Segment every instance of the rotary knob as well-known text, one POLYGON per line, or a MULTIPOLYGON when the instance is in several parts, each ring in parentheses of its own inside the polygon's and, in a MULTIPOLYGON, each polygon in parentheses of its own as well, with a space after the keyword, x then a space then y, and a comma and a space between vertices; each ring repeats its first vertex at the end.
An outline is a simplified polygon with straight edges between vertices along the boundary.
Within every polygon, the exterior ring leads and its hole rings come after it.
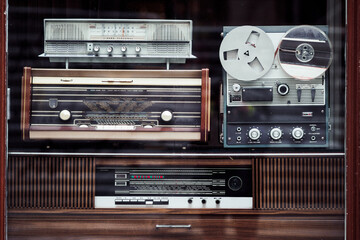
POLYGON ((304 132, 302 128, 297 127, 293 129, 292 132, 292 137, 297 140, 299 140, 303 138, 304 134, 304 132))
POLYGON ((241 189, 243 183, 241 178, 237 176, 232 176, 228 181, 228 187, 233 191, 237 191, 241 189))
POLYGON ((59 118, 64 121, 65 121, 69 120, 71 116, 71 112, 67 110, 62 110, 59 115, 59 118))
POLYGON ((167 122, 171 121, 173 117, 173 113, 171 111, 167 110, 166 110, 162 112, 160 117, 161 117, 162 120, 166 122, 167 122))
POLYGON ((239 92, 241 88, 242 87, 238 84, 233 84, 232 89, 233 87, 234 92, 239 92))
POLYGON ((270 137, 274 140, 279 140, 282 136, 282 130, 279 128, 273 128, 270 132, 270 137))
POLYGON ((107 49, 107 51, 110 55, 113 51, 113 47, 112 46, 108 46, 107 49))
POLYGON ((124 53, 127 51, 127 47, 126 46, 122 46, 121 48, 121 52, 124 53))
POLYGON ((100 46, 96 45, 95 47, 94 45, 93 51, 97 53, 100 51, 100 46))
POLYGON ((140 53, 141 49, 141 47, 140 46, 136 46, 135 48, 135 52, 138 53, 140 53))
POLYGON ((261 134, 260 132, 261 131, 256 128, 253 128, 249 130, 249 138, 254 141, 255 141, 259 139, 261 134))

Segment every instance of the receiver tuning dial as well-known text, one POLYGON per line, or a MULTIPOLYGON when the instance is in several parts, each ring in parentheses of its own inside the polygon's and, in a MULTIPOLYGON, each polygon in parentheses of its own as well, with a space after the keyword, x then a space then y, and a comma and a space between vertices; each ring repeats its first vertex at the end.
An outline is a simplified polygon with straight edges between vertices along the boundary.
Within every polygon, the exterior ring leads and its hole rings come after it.
POLYGON ((233 191, 237 191, 241 189, 243 183, 241 178, 237 176, 232 176, 228 181, 228 187, 233 191))
POLYGON ((299 140, 303 138, 304 134, 304 132, 302 128, 298 127, 297 127, 293 129, 292 132, 292 137, 297 140, 299 140))
POLYGON ((260 130, 256 128, 251 128, 253 129, 250 129, 248 134, 250 139, 254 141, 258 140, 259 139, 261 134, 260 130))

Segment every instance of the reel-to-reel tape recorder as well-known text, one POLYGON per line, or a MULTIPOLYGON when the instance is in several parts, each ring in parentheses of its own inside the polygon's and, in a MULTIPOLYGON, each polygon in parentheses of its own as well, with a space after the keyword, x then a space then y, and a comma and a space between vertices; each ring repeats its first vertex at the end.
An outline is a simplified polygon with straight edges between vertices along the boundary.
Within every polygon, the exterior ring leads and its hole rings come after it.
POLYGON ((224 70, 224 114, 223 125, 224 147, 242 148, 273 147, 327 147, 328 143, 329 120, 328 97, 328 81, 326 71, 332 62, 332 45, 325 33, 326 27, 303 26, 291 27, 283 26, 263 27, 241 26, 239 27, 224 27, 224 38, 220 46, 219 57, 224 70))

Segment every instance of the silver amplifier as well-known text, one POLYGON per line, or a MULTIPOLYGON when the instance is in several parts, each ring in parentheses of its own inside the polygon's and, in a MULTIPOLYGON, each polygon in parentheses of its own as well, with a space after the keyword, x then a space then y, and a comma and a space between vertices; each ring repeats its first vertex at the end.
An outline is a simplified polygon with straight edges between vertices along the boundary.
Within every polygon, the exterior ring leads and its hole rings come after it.
POLYGON ((142 19, 44 19, 44 53, 39 56, 44 57, 49 57, 51 62, 99 62, 116 63, 120 62, 131 63, 184 63, 187 58, 195 58, 192 54, 192 20, 164 20, 142 19))

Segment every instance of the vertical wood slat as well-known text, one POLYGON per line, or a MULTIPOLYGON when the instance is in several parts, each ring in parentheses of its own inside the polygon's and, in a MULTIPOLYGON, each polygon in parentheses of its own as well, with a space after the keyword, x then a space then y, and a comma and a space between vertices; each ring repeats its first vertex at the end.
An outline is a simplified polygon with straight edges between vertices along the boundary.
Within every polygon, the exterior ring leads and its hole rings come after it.
POLYGON ((38 157, 34 156, 28 157, 22 157, 10 156, 8 167, 8 208, 47 208, 52 209, 56 208, 63 209, 67 208, 86 209, 93 208, 94 204, 94 192, 95 162, 93 158, 71 157, 38 157))
POLYGON ((282 210, 291 209, 295 210, 314 209, 344 209, 344 169, 344 158, 328 157, 330 158, 320 157, 305 157, 283 158, 273 158, 255 158, 253 166, 254 168, 254 185, 256 189, 254 197, 254 209, 275 209, 282 210))

